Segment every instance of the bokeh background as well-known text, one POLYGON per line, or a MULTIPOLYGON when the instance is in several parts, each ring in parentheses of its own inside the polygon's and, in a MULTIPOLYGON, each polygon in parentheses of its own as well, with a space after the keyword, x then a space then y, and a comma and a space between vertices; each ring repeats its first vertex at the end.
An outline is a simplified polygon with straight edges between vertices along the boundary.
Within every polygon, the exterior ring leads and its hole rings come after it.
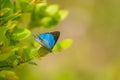
POLYGON ((69 13, 68 17, 57 25, 57 28, 50 30, 58 30, 62 33, 61 34, 59 41, 60 41, 67 38, 71 38, 73 41, 73 43, 71 47, 61 52, 56 53, 54 54, 50 54, 40 60, 35 60, 38 64, 38 66, 31 65, 25 64, 27 65, 22 65, 15 70, 20 78, 20 80, 120 80, 120 0, 47 0, 48 5, 49 4, 59 4, 61 9, 66 9, 70 12, 69 13))

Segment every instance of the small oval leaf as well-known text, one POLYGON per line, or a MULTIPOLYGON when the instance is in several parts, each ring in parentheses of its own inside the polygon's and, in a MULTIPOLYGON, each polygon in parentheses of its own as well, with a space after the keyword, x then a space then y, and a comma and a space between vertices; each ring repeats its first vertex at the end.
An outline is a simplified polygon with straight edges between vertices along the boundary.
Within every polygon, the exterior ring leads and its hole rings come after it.
POLYGON ((6 26, 2 26, 1 28, 0 26, 0 42, 3 41, 3 40, 5 36, 5 34, 7 31, 8 30, 6 26))
POLYGON ((46 8, 46 12, 50 15, 52 15, 56 14, 59 8, 60 7, 56 4, 52 5, 51 5, 46 8))
POLYGON ((56 44, 53 49, 53 52, 58 51, 60 51, 68 48, 68 46, 69 48, 72 43, 72 40, 70 39, 66 39, 56 44))
POLYGON ((11 37, 13 39, 11 40, 16 40, 16 41, 25 39, 30 36, 31 32, 27 29, 18 29, 18 28, 14 30, 11 37))
POLYGON ((58 16, 60 16, 60 20, 64 20, 67 16, 68 15, 68 11, 66 10, 61 10, 58 12, 58 16))

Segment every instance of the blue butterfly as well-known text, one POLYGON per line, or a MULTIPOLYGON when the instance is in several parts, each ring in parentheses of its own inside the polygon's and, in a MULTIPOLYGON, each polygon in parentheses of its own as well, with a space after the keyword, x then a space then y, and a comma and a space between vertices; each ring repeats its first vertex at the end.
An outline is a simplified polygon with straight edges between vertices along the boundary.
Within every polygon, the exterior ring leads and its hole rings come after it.
POLYGON ((36 36, 35 35, 35 40, 40 44, 51 52, 52 52, 52 50, 58 39, 60 35, 60 32, 58 31, 54 31, 56 32, 48 32, 40 34, 36 36))

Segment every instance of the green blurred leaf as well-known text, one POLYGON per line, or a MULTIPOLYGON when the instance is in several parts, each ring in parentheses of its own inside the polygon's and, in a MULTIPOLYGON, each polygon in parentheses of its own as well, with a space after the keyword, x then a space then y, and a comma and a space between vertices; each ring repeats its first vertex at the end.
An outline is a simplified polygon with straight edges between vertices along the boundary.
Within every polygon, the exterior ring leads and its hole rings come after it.
POLYGON ((18 21, 16 20, 12 21, 11 19, 10 21, 8 21, 7 25, 8 29, 12 30, 10 29, 12 29, 17 25, 18 21))
POLYGON ((15 46, 15 47, 10 50, 9 49, 8 55, 9 53, 9 58, 14 59, 13 55, 14 56, 15 56, 15 52, 18 51, 19 48, 15 46))
POLYGON ((46 12, 50 15, 55 15, 57 12, 59 8, 60 7, 56 4, 52 5, 51 5, 46 8, 46 12))
POLYGON ((13 8, 13 6, 11 0, 0 0, 0 8, 13 8))
POLYGON ((14 40, 19 40, 17 41, 25 39, 29 37, 31 33, 28 29, 22 29, 16 28, 12 33, 11 39, 14 40))
MULTIPOLYGON (((36 5, 35 8, 35 13, 40 15, 42 15, 40 16, 45 15, 45 10, 47 6, 47 4, 45 3, 40 3, 36 5)), ((34 16, 35 16, 35 15, 34 14, 34 16)))
POLYGON ((46 16, 48 17, 45 17, 41 20, 40 20, 42 27, 49 27, 50 25, 51 20, 52 22, 52 17, 46 16))
POLYGON ((33 7, 34 6, 30 5, 29 1, 25 0, 16 0, 16 8, 15 6, 16 12, 18 10, 22 10, 22 12, 25 12, 23 13, 27 12, 31 12, 33 7))
POLYGON ((30 20, 29 26, 32 27, 40 26, 40 20, 46 15, 45 10, 47 5, 45 4, 47 3, 40 3, 36 5, 33 9, 31 17, 31 22, 30 20))
POLYGON ((58 24, 58 20, 55 18, 51 16, 48 16, 44 17, 41 21, 41 27, 44 28, 49 28, 53 27, 58 24))
POLYGON ((72 43, 72 40, 70 39, 66 39, 56 44, 53 49, 53 52, 60 51, 68 48, 68 46, 69 48, 72 43))
POLYGON ((31 27, 35 27, 39 26, 43 28, 51 28, 57 25, 59 21, 64 19, 68 14, 68 11, 64 10, 62 10, 58 11, 59 7, 58 5, 55 5, 57 4, 47 6, 46 3, 41 3, 37 4, 33 10, 31 18, 30 25, 31 27))
POLYGON ((30 48, 30 53, 29 54, 30 58, 34 58, 38 53, 38 49, 32 48, 31 50, 30 48))
POLYGON ((26 1, 23 2, 22 0, 21 4, 22 10, 23 12, 27 12, 31 11, 33 7, 28 3, 30 2, 24 2, 26 1))
POLYGON ((0 17, 7 16, 10 14, 10 10, 12 9, 9 8, 4 8, 0 10, 0 17))
POLYGON ((22 14, 18 13, 14 14, 10 15, 12 16, 8 16, 8 19, 14 20, 19 18, 22 14))
POLYGON ((0 26, 0 42, 4 40, 5 36, 5 34, 7 31, 8 30, 6 26, 2 26, 1 28, 0 26))
POLYGON ((22 47, 23 52, 22 50, 21 60, 25 62, 27 62, 34 58, 36 58, 34 57, 38 54, 38 50, 32 46, 26 46, 22 47))
POLYGON ((3 61, 7 59, 9 55, 8 53, 3 53, 1 54, 0 55, 0 61, 3 61))
POLYGON ((26 58, 28 55, 28 58, 34 58, 37 53, 38 53, 38 49, 35 48, 31 46, 28 47, 24 49, 24 52, 26 55, 25 54, 26 58), (27 53, 29 54, 26 54, 27 53))
POLYGON ((3 13, 1 15, 3 16, 0 16, 0 22, 1 20, 0 25, 3 25, 4 23, 4 25, 8 22, 13 20, 17 20, 21 15, 20 13, 16 13, 14 14, 10 13, 11 9, 9 8, 3 8, 7 11, 3 12, 2 10, 3 13))
POLYGON ((68 13, 68 11, 66 10, 62 10, 58 11, 58 12, 57 16, 58 15, 60 19, 58 20, 63 20, 67 17, 68 13))
POLYGON ((11 71, 4 70, 0 72, 0 80, 18 80, 18 77, 17 77, 15 72, 11 71))
POLYGON ((12 66, 17 66, 19 64, 19 60, 17 59, 15 59, 12 64, 12 66))

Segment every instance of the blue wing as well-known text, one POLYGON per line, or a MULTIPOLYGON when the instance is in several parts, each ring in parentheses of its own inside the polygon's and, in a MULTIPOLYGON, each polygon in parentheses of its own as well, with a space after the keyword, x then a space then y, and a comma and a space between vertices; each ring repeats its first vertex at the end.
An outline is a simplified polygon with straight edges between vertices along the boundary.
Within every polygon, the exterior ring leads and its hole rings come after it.
POLYGON ((36 41, 42 45, 50 50, 52 49, 55 43, 55 41, 54 36, 50 33, 42 33, 44 34, 39 34, 35 39, 36 41))
POLYGON ((54 36, 50 33, 42 33, 44 34, 40 34, 39 37, 40 38, 42 39, 45 45, 43 45, 49 49, 52 49, 53 45, 54 47, 55 41, 54 36))
POLYGON ((60 34, 60 32, 58 31, 54 31, 56 32, 50 32, 49 34, 49 32, 41 34, 39 34, 39 35, 35 37, 35 40, 43 46, 47 48, 47 49, 51 51, 55 44, 60 34))

